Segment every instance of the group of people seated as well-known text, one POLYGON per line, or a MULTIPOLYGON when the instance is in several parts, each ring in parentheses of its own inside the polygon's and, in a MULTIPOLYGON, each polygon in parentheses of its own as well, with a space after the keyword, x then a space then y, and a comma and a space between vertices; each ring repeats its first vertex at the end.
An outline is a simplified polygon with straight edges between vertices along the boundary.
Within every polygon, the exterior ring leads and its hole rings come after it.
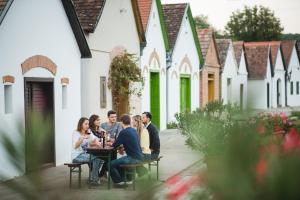
MULTIPOLYGON (((112 110, 107 113, 108 121, 102 124, 98 115, 93 115, 89 118, 82 117, 78 122, 77 129, 73 132, 72 141, 72 162, 77 163, 90 162, 90 156, 87 152, 88 147, 104 148, 104 146, 110 146, 119 150, 117 156, 113 157, 110 165, 111 173, 111 177, 116 186, 124 186, 124 173, 119 165, 134 164, 148 160, 157 159, 160 152, 160 142, 158 130, 151 122, 152 116, 150 112, 145 112, 141 115, 136 115, 131 118, 128 114, 123 114, 119 119, 119 123, 117 120, 117 116, 116 112, 112 110)), ((91 155, 91 173, 89 183, 92 185, 100 185, 100 177, 105 177, 108 168, 107 161, 103 160, 98 157, 91 155)), ((143 174, 147 172, 147 168, 138 168, 138 173, 143 174)))

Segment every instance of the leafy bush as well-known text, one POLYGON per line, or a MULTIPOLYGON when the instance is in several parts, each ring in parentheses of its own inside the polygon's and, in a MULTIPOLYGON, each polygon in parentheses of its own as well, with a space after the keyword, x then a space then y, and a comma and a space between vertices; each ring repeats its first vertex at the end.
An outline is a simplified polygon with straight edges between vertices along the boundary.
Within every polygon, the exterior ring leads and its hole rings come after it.
POLYGON ((171 122, 167 123, 167 129, 177 129, 178 128, 178 124, 177 123, 173 121, 174 122, 171 122))
POLYGON ((233 116, 238 113, 240 107, 229 105, 224 105, 222 101, 215 101, 207 104, 206 107, 197 110, 190 113, 188 112, 176 114, 176 120, 178 121, 178 125, 183 135, 187 137, 186 142, 191 148, 201 151, 205 155, 219 154, 218 148, 214 147, 224 145, 229 133, 228 128, 232 126, 233 116))

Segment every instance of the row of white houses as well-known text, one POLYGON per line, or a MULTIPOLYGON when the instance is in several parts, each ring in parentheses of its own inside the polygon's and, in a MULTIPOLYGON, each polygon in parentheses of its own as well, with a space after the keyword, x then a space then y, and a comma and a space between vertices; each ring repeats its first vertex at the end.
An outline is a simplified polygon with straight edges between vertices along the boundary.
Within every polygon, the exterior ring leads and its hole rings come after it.
MULTIPOLYGON (((163 131, 168 123, 174 121, 174 115, 185 110, 195 110, 210 101, 223 99, 225 103, 236 103, 245 108, 248 104, 255 108, 262 109, 281 106, 300 106, 299 85, 300 78, 299 61, 295 41, 254 43, 234 42, 230 40, 216 40, 211 29, 196 29, 189 4, 172 4, 162 5, 160 0, 11 0, 0 0, 0 76, 2 80, 0 91, 0 120, 11 138, 18 138, 16 131, 19 119, 26 127, 27 112, 34 110, 46 115, 51 115, 53 128, 52 138, 45 149, 48 154, 45 164, 60 165, 70 160, 71 150, 71 134, 81 116, 100 115, 102 121, 106 121, 106 112, 113 108, 111 91, 107 87, 109 69, 112 59, 124 51, 137 56, 145 82, 141 97, 130 96, 130 114, 139 114, 144 111, 151 111, 154 117, 153 122, 163 131)), ((4 171, 8 178, 20 175, 10 164, 2 146, 0 146, 0 173, 4 171)), ((24 137, 30 137, 30 133, 26 133, 24 137)), ((23 171, 26 171, 26 158, 23 171)))

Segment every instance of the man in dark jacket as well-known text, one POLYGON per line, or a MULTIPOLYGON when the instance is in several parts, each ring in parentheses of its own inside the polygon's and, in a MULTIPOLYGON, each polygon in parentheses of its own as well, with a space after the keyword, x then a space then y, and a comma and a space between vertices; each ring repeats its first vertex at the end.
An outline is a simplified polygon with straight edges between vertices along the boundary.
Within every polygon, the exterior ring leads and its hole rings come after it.
POLYGON ((114 183, 120 186, 125 184, 124 183, 124 171, 120 169, 120 165, 129 164, 133 164, 141 162, 143 160, 143 156, 138 135, 135 129, 131 127, 130 128, 131 120, 131 119, 129 115, 124 114, 120 118, 122 128, 123 128, 112 147, 118 148, 120 145, 124 145, 125 151, 127 155, 118 159, 112 161, 111 164, 111 177, 114 183))
POLYGON ((149 133, 150 145, 149 147, 151 151, 151 158, 148 159, 157 159, 160 153, 160 143, 159 132, 158 130, 153 123, 151 123, 152 116, 150 112, 145 112, 142 114, 142 118, 144 126, 146 127, 149 133))

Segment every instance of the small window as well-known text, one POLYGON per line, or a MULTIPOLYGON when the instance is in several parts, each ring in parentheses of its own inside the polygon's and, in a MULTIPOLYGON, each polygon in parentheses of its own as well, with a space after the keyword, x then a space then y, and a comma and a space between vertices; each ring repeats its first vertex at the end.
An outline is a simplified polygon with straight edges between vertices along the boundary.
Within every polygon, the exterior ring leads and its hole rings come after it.
POLYGON ((12 113, 12 85, 4 85, 4 100, 5 110, 5 114, 6 114, 12 113))
POLYGON ((296 82, 296 94, 299 95, 299 82, 296 82))
POLYGON ((291 82, 290 85, 290 94, 293 95, 293 82, 291 82))
POLYGON ((107 102, 106 87, 106 77, 100 77, 100 107, 102 108, 106 108, 107 102))
POLYGON ((67 85, 63 85, 62 88, 62 109, 67 109, 67 85))

